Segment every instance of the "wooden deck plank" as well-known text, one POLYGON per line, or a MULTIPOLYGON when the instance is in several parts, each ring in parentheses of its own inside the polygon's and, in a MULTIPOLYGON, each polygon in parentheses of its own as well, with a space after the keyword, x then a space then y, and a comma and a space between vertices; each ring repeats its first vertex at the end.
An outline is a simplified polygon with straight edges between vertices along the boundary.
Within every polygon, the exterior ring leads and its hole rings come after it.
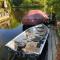
POLYGON ((55 30, 51 29, 54 27, 50 28, 50 32, 48 42, 48 60, 55 60, 56 58, 56 46, 57 38, 55 30))
MULTIPOLYGON (((48 60, 52 60, 52 43, 51 42, 52 38, 50 37, 52 37, 50 32, 48 42, 48 60)), ((51 31, 51 30, 50 29, 50 31, 51 31)))

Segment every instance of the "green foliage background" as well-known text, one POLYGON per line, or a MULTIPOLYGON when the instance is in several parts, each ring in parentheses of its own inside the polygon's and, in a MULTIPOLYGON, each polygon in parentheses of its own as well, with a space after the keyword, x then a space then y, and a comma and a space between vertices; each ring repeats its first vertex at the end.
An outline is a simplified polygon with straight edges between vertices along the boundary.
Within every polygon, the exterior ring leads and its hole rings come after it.
POLYGON ((47 13, 50 14, 53 12, 55 12, 58 20, 59 18, 60 20, 60 6, 59 8, 60 4, 60 0, 7 0, 10 4, 12 10, 10 11, 14 11, 14 8, 16 11, 16 9, 20 10, 18 11, 22 13, 20 13, 21 17, 29 10, 32 9, 38 9, 42 10, 47 13))

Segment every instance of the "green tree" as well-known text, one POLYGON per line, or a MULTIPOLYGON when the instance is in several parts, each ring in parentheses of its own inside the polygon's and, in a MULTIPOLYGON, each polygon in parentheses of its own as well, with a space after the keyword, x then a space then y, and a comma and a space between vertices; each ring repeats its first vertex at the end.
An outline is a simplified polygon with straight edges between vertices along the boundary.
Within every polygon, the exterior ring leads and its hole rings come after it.
POLYGON ((60 16, 60 0, 9 0, 13 2, 11 5, 14 5, 14 6, 18 7, 19 10, 21 10, 21 11, 26 11, 30 9, 39 9, 44 11, 48 13, 55 12, 57 15, 60 16), (19 6, 19 7, 18 7, 19 6))
POLYGON ((12 0, 11 2, 16 6, 20 6, 20 4, 24 1, 22 0, 12 0))

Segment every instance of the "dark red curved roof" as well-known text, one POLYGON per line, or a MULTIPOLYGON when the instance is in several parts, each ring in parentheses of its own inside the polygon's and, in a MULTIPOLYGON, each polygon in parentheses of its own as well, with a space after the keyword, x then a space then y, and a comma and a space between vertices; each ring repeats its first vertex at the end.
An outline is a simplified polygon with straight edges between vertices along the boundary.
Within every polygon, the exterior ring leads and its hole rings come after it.
POLYGON ((23 18, 22 23, 25 25, 34 25, 44 22, 48 20, 48 15, 40 10, 30 10, 23 18))

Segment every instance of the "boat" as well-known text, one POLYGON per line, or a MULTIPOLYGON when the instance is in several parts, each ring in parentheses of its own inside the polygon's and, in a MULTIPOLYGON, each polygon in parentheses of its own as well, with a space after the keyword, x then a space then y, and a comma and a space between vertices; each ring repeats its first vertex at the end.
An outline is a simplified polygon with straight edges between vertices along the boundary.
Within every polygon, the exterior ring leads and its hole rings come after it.
POLYGON ((7 47, 14 51, 17 51, 22 52, 26 54, 35 54, 40 55, 42 52, 48 37, 49 33, 49 29, 46 25, 42 24, 38 24, 38 25, 31 27, 27 29, 14 38, 5 45, 7 47))

